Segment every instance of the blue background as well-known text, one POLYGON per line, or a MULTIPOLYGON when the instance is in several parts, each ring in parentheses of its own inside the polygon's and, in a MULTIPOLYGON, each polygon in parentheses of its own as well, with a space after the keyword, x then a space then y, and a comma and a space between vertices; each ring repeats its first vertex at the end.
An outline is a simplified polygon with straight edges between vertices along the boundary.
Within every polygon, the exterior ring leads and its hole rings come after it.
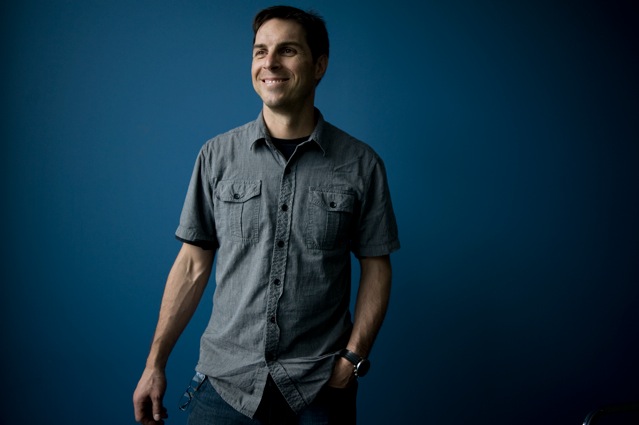
MULTIPOLYGON (((385 160, 401 233, 402 249, 394 255, 394 290, 389 314, 372 357, 373 370, 360 387, 361 424, 411 423, 464 424, 579 424, 588 411, 603 404, 639 399, 639 50, 636 37, 639 20, 631 1, 527 1, 346 2, 291 2, 304 8, 316 7, 327 19, 332 42, 331 62, 316 102, 328 120, 373 146, 385 160)), ((255 118, 261 105, 250 84, 251 18, 269 3, 240 1, 11 1, 0 5, 2 51, 1 184, 3 230, 1 303, 2 342, 0 424, 133 424, 131 396, 144 365, 166 276, 180 244, 172 239, 195 157, 204 140, 255 118)), ((211 308, 212 283, 195 317, 175 349, 168 368, 169 385, 166 397, 172 424, 184 424, 186 417, 175 407, 196 363, 199 338, 211 308)))

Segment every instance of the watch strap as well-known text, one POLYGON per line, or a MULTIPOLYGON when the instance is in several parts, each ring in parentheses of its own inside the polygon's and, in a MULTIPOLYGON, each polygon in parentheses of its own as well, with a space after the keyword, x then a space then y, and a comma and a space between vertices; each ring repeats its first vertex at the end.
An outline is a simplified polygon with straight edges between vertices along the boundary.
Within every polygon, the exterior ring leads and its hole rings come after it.
POLYGON ((347 349, 340 350, 340 355, 346 359, 353 364, 353 372, 356 377, 361 377, 365 376, 368 372, 370 368, 370 361, 366 359, 361 357, 355 353, 347 349))
POLYGON ((339 354, 340 356, 345 358, 355 366, 356 366, 364 359, 355 353, 347 349, 342 349, 339 354))

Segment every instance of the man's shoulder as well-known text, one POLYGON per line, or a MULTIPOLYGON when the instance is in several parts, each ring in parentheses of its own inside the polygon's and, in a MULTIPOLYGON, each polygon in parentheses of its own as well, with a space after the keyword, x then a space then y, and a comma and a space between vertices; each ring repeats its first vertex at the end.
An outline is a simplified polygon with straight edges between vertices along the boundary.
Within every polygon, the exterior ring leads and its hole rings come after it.
POLYGON ((253 136, 258 137, 260 133, 260 127, 257 120, 253 120, 237 127, 228 130, 213 137, 209 141, 233 139, 239 137, 249 137, 253 136))
POLYGON ((325 121, 322 137, 325 137, 331 141, 331 148, 336 149, 341 154, 346 154, 350 156, 357 152, 359 156, 370 156, 370 157, 378 160, 379 156, 372 146, 329 122, 325 121))
POLYGON ((218 134, 206 141, 203 148, 206 149, 216 149, 224 147, 228 147, 239 144, 245 144, 249 145, 255 141, 256 139, 260 137, 261 131, 260 126, 257 120, 253 120, 242 125, 218 134))

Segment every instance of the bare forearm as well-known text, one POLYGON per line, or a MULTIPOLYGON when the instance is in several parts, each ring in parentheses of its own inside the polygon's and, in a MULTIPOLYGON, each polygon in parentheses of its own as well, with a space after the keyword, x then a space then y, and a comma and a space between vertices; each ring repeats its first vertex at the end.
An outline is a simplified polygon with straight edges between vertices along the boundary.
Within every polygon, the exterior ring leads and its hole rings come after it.
POLYGON ((200 248, 184 244, 177 257, 168 277, 163 297, 156 329, 147 362, 147 368, 155 368, 164 369, 168 360, 169 355, 181 334, 187 325, 198 305, 210 276, 214 252, 201 250, 200 248))
POLYGON ((361 269, 361 274, 355 309, 354 326, 347 348, 363 357, 368 357, 376 337, 382 325, 386 312, 390 296, 391 284, 392 277, 390 260, 389 256, 364 258, 360 259, 361 269))

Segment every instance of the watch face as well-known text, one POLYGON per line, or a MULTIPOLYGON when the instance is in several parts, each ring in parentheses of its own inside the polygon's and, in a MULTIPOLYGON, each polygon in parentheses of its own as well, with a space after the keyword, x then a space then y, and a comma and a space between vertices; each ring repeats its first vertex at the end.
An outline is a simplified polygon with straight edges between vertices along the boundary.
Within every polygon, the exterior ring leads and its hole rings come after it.
POLYGON ((359 363, 356 368, 356 373, 358 377, 362 377, 366 375, 368 372, 370 368, 370 361, 367 359, 365 359, 360 362, 359 363))

